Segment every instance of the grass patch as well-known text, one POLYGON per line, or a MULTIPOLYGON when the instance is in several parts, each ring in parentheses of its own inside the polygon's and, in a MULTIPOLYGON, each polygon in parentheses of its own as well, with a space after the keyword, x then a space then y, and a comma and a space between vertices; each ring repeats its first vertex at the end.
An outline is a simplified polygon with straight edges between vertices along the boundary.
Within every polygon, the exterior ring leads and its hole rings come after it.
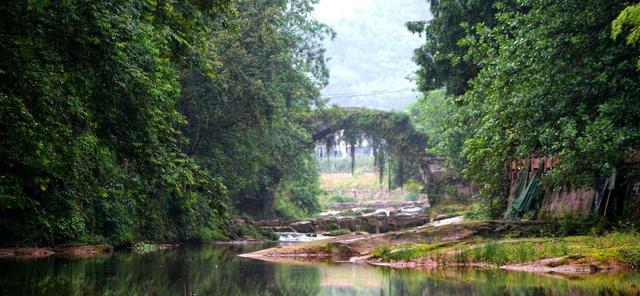
MULTIPOLYGON (((423 257, 430 257, 440 263, 447 264, 453 264, 484 263, 499 266, 507 264, 527 263, 549 258, 565 257, 565 259, 574 261, 590 258, 605 263, 611 259, 634 268, 640 268, 640 235, 636 232, 614 232, 605 235, 597 236, 579 236, 555 238, 536 238, 518 239, 484 240, 477 238, 473 241, 456 241, 426 244, 391 246, 374 249, 372 256, 386 262, 395 261, 411 261, 423 257)), ((550 263, 555 266, 566 264, 568 261, 559 261, 550 263)))
POLYGON ((355 197, 346 195, 335 194, 330 196, 327 199, 327 201, 332 203, 337 202, 342 202, 340 203, 349 202, 355 202, 357 201, 355 197))
MULTIPOLYGON (((540 259, 565 256, 569 254, 569 250, 566 239, 552 239, 551 240, 533 241, 489 241, 483 245, 473 247, 473 248, 460 251, 466 254, 467 261, 493 264, 498 266, 510 263, 519 263, 532 262, 540 259)), ((462 262, 453 260, 458 263, 465 263, 466 261, 462 262)))
POLYGON ((429 214, 434 217, 438 215, 444 215, 450 217, 464 215, 468 207, 467 205, 461 204, 437 204, 429 208, 428 211, 429 214))
POLYGON ((348 229, 336 229, 338 230, 334 230, 323 233, 323 235, 327 236, 331 236, 333 237, 338 236, 345 235, 350 233, 350 230, 348 229))
POLYGON ((536 261, 541 259, 559 257, 570 255, 574 258, 589 257, 602 262, 612 259, 636 268, 640 267, 640 235, 635 232, 622 233, 614 232, 603 236, 579 236, 562 238, 510 241, 491 241, 479 247, 464 251, 470 253, 471 261, 501 265, 511 263, 524 263, 536 261))
POLYGON ((385 179, 381 185, 379 182, 379 176, 375 173, 365 173, 353 175, 350 173, 324 173, 320 175, 320 185, 323 190, 334 190, 338 191, 345 190, 350 190, 354 188, 359 189, 377 190, 386 188, 386 181, 385 179))
POLYGON ((382 247, 374 250, 372 256, 386 262, 395 261, 408 261, 416 259, 421 257, 425 257, 430 255, 434 255, 433 251, 442 248, 450 244, 442 242, 443 243, 413 245, 389 246, 382 247))
POLYGON ((603 236, 589 236, 573 237, 570 248, 572 253, 579 254, 583 254, 601 261, 612 259, 616 260, 620 262, 637 268, 640 267, 640 235, 636 232, 614 232, 603 236))

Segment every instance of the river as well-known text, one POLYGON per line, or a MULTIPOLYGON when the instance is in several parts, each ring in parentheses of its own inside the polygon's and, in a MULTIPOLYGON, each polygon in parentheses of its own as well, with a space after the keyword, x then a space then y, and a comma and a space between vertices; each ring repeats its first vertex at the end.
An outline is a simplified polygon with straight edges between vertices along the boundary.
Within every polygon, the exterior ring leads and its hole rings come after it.
POLYGON ((492 270, 468 270, 452 269, 432 271, 402 270, 379 267, 322 262, 274 263, 238 257, 237 255, 271 246, 267 244, 251 244, 247 245, 220 245, 183 247, 142 254, 119 252, 102 256, 82 259, 58 256, 36 259, 14 258, 0 258, 0 295, 7 295, 519 295, 640 295, 636 286, 640 281, 640 273, 629 273, 602 275, 586 278, 574 278, 492 270))

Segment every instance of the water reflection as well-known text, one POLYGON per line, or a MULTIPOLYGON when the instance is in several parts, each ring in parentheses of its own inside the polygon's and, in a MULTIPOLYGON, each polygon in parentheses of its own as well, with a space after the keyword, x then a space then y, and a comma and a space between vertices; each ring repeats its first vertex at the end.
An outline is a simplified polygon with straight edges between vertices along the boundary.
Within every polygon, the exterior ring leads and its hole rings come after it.
POLYGON ((180 248, 142 255, 126 253, 118 253, 98 258, 76 259, 53 257, 42 259, 0 259, 0 294, 5 295, 640 295, 633 283, 640 283, 640 275, 633 273, 600 276, 587 279, 569 279, 557 277, 495 271, 463 270, 448 270, 427 272, 382 268, 345 264, 313 263, 286 264, 265 262, 237 257, 239 253, 248 252, 265 246, 252 245, 248 246, 221 246, 180 248))

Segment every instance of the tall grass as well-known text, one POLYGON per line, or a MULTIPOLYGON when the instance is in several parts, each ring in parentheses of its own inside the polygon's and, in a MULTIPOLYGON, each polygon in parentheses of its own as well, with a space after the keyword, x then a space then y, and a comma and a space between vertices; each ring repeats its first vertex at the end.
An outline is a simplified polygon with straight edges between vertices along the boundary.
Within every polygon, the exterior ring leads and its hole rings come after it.
MULTIPOLYGON (((373 256, 387 262, 392 261, 409 261, 424 257, 428 257, 443 265, 454 264, 484 263, 499 266, 507 264, 527 263, 549 258, 564 257, 570 255, 567 259, 584 258, 605 262, 612 259, 634 268, 640 268, 640 235, 636 232, 615 232, 604 235, 594 236, 580 236, 552 238, 485 240, 480 239, 473 241, 453 241, 431 244, 405 245, 380 248, 373 251, 373 256)), ((564 260, 560 260, 556 263, 567 262, 564 260)))
POLYGON ((421 257, 425 257, 435 255, 434 250, 441 248, 447 245, 446 243, 438 243, 434 244, 406 245, 391 247, 387 246, 374 250, 372 254, 373 256, 382 260, 386 262, 393 261, 410 261, 421 257))
POLYGON ((491 240, 482 245, 462 251, 467 254, 468 259, 462 262, 457 260, 458 256, 454 256, 454 261, 458 263, 465 263, 469 260, 473 262, 477 262, 493 264, 499 266, 510 263, 519 263, 532 262, 540 259, 564 256, 569 254, 568 248, 566 240, 560 239, 554 239, 554 240, 534 242, 529 241, 515 242, 500 242, 491 240))

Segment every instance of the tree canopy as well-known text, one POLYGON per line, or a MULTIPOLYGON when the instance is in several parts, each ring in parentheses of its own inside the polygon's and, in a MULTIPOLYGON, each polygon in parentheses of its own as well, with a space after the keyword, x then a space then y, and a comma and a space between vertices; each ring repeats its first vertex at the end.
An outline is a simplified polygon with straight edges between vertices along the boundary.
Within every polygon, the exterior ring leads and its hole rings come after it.
MULTIPOLYGON (((638 48, 634 43, 635 25, 634 7, 626 8, 627 1, 571 1, 515 0, 511 1, 431 1, 434 18, 423 27, 427 38, 426 46, 416 52, 416 59, 421 67, 419 72, 424 91, 443 86, 449 95, 443 104, 455 104, 455 113, 439 124, 455 129, 466 126, 460 150, 458 141, 445 141, 443 151, 450 158, 466 164, 465 168, 457 168, 473 180, 483 185, 483 192, 493 207, 495 215, 499 214, 506 201, 506 166, 512 160, 535 155, 553 157, 561 161, 553 173, 555 184, 591 185, 594 180, 609 175, 638 144, 640 115, 639 93, 640 89, 637 64, 638 48), (430 83, 423 77, 433 77, 443 81, 452 77, 449 73, 431 73, 439 68, 420 61, 433 59, 440 56, 457 58, 443 60, 442 67, 472 74, 461 78, 467 87, 459 87, 460 83, 430 83), (458 35, 442 30, 441 23, 447 23, 458 35), (466 9, 472 5, 481 5, 484 9, 466 9), (628 38, 612 38, 612 32, 614 37, 624 34, 628 38), (433 40, 448 40, 447 44, 433 40), (458 15, 466 15, 462 20, 458 15)), ((424 106, 443 103, 423 101, 424 106)))
POLYGON ((410 117, 404 112, 378 110, 362 108, 344 108, 334 107, 318 112, 311 125, 314 140, 323 142, 329 147, 336 144, 336 134, 342 132, 337 139, 348 144, 350 148, 353 172, 355 160, 355 148, 365 141, 372 147, 375 159, 374 164, 378 170, 381 181, 384 176, 385 169, 387 167, 390 179, 389 187, 400 187, 410 178, 421 179, 421 170, 427 160, 427 154, 425 150, 427 138, 424 133, 416 129, 410 117))
POLYGON ((0 55, 0 198, 0 244, 34 245, 67 242, 106 242, 122 244, 137 240, 175 241, 221 239, 237 233, 236 225, 230 222, 228 214, 270 215, 276 195, 288 203, 299 205, 307 213, 317 211, 317 173, 310 162, 309 134, 303 126, 312 111, 321 106, 318 89, 326 83, 327 73, 320 41, 333 35, 332 30, 310 18, 313 1, 187 1, 153 2, 133 0, 96 2, 76 0, 72 1, 3 1, 0 5, 0 55))

